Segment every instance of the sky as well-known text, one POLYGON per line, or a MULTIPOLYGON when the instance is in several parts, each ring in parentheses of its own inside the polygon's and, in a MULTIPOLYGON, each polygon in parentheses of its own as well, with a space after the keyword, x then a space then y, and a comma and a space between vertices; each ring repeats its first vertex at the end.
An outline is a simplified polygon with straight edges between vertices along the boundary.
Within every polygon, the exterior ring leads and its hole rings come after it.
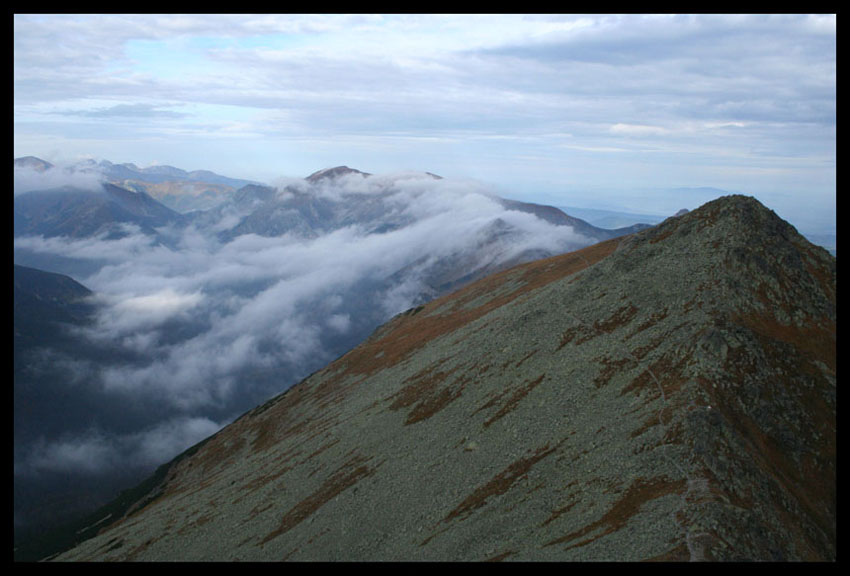
POLYGON ((704 198, 682 189, 712 188, 755 196, 802 231, 836 229, 836 15, 592 15, 380 14, 128 15, 14 15, 14 157, 33 155, 57 163, 93 158, 144 166, 162 164, 267 182, 279 177, 304 177, 322 168, 344 164, 373 174, 416 169, 451 178, 475 179, 498 187, 502 196, 548 204, 669 214, 681 208, 695 209, 704 198))

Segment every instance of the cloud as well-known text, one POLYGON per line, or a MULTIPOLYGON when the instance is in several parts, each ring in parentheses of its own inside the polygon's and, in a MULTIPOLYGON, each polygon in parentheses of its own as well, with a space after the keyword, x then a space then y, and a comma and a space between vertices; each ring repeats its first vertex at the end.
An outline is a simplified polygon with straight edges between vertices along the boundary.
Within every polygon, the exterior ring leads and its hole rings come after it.
POLYGON ((663 135, 668 131, 664 128, 659 126, 655 126, 636 124, 616 123, 610 127, 610 133, 628 136, 648 136, 646 135, 657 136, 663 135))
POLYGON ((40 439, 15 457, 15 477, 23 477, 44 474, 58 474, 80 476, 92 476, 125 472, 129 469, 147 471, 169 460, 181 452, 219 430, 226 423, 218 423, 204 417, 179 417, 159 423, 147 429, 134 433, 119 435, 94 428, 81 433, 52 440, 40 439))
POLYGON ((97 327, 92 330, 93 333, 101 333, 128 332, 160 325, 170 319, 180 316, 185 316, 188 311, 201 303, 203 299, 202 293, 183 294, 177 293, 171 287, 153 293, 137 296, 122 295, 111 302, 103 302, 101 310, 110 310, 101 314, 97 327))
POLYGON ((116 465, 116 452, 112 439, 101 432, 92 431, 78 437, 49 442, 41 441, 32 446, 22 462, 15 462, 15 474, 24 476, 41 472, 87 474, 101 472, 116 465))
MULTIPOLYGON (((316 237, 288 233, 273 237, 245 233, 226 243, 216 239, 219 223, 170 230, 171 248, 157 243, 136 228, 120 239, 101 237, 76 239, 31 237, 15 239, 15 249, 102 263, 97 271, 78 280, 98 294, 97 324, 78 333, 94 342, 107 343, 149 360, 107 366, 99 376, 105 391, 117 397, 157 398, 166 405, 188 412, 230 405, 249 373, 285 366, 291 375, 310 373, 343 351, 338 339, 363 337, 376 325, 410 306, 435 289, 427 284, 429 268, 443 261, 464 262, 463 275, 475 272, 475 268, 511 261, 527 250, 567 251, 591 242, 568 227, 551 225, 527 213, 505 210, 484 185, 466 181, 440 180, 422 173, 402 172, 365 178, 355 174, 310 187, 302 183, 279 195, 278 202, 297 194, 343 203, 358 214, 355 219, 316 237), (494 225, 512 228, 511 238, 493 239, 494 225), (489 253, 479 247, 492 243, 489 253)), ((284 387, 293 381, 282 379, 277 386, 284 387)), ((222 221, 236 217, 224 211, 222 221)))
POLYGON ((54 166, 42 171, 36 170, 30 167, 16 165, 14 169, 13 188, 15 196, 36 190, 58 189, 67 186, 85 190, 100 191, 105 180, 104 176, 95 169, 83 171, 68 167, 54 166))
POLYGON ((162 109, 161 107, 145 104, 120 104, 109 107, 79 111, 70 111, 65 113, 69 114, 73 114, 95 118, 140 118, 144 119, 161 118, 169 118, 173 119, 184 118, 187 114, 162 109))

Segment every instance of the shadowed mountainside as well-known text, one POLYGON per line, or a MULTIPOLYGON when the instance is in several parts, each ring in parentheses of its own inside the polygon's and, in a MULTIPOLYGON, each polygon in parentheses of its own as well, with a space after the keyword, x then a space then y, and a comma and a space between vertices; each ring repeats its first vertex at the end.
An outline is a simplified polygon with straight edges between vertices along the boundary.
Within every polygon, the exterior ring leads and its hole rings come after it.
POLYGON ((645 231, 500 272, 392 319, 361 345, 276 398, 255 409, 166 465, 122 517, 98 517, 100 533, 57 558, 65 560, 834 560, 836 556, 835 259, 752 198, 729 195, 645 231))
POLYGON ((100 189, 90 190, 67 186, 46 190, 33 191, 17 196, 14 202, 14 236, 41 235, 45 237, 67 236, 74 238, 95 236, 99 234, 109 234, 116 237, 123 235, 122 225, 135 225, 152 234, 155 228, 182 221, 182 216, 161 204, 143 192, 134 192, 105 182, 100 189))

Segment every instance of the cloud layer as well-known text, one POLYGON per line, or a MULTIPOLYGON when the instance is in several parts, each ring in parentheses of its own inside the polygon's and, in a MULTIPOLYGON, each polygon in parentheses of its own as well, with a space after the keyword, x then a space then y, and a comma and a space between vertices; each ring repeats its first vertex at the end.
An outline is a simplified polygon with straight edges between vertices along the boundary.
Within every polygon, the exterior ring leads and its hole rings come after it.
POLYGON ((254 206, 256 213, 283 214, 307 198, 332 212, 324 221, 329 229, 308 233, 289 232, 271 237, 248 232, 225 242, 218 233, 238 219, 230 209, 209 212, 207 217, 188 227, 157 230, 166 244, 129 225, 121 238, 16 237, 15 253, 63 258, 82 272, 75 278, 94 291, 98 312, 93 325, 75 331, 78 338, 104 350, 103 362, 56 357, 50 365, 67 368, 69 386, 84 382, 101 410, 133 412, 139 430, 117 432, 106 425, 41 439, 15 461, 22 472, 108 472, 132 462, 146 464, 162 461, 322 366, 367 336, 379 323, 433 295, 435 278, 445 281, 519 258, 526 251, 564 252, 592 242, 568 227, 549 224, 528 213, 506 210, 485 186, 475 182, 436 179, 426 174, 405 172, 363 178, 355 173, 330 182, 287 181, 267 203, 254 206), (446 262, 459 267, 453 276, 443 278, 446 262))

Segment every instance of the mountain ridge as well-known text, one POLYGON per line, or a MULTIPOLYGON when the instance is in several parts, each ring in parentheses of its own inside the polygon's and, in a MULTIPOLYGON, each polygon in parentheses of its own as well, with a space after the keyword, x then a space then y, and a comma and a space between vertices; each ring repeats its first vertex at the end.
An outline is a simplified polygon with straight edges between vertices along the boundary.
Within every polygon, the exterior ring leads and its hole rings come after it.
MULTIPOLYGON (((77 337, 48 342, 49 331, 34 330, 25 355, 17 355, 16 414, 36 416, 30 421, 16 418, 16 535, 45 508, 40 502, 56 493, 38 494, 35 487, 70 487, 73 475, 86 503, 97 484, 111 497, 117 483, 101 480, 136 469, 145 474, 196 438, 194 430, 223 423, 279 392, 360 342, 393 314, 514 264, 564 251, 604 238, 575 235, 568 215, 527 203, 500 202, 477 183, 446 181, 433 174, 409 171, 369 177, 350 168, 326 170, 317 184, 303 179, 286 180, 279 188, 249 183, 231 194, 221 206, 182 214, 163 205, 146 192, 95 178, 96 164, 91 174, 74 174, 56 166, 42 179, 16 171, 22 185, 15 198, 15 263, 69 275, 98 290, 96 315, 87 326, 75 326, 77 337), (182 385, 171 385, 163 406, 147 392, 165 381, 151 376, 168 364, 164 373, 172 374, 186 366, 212 366, 217 378, 184 376, 182 385), (162 445, 175 447, 153 464, 131 452, 162 445), (234 363, 193 363, 182 355, 189 348, 193 355, 232 356, 234 363), (240 356, 229 344, 241 337, 256 343, 257 355, 240 356), (267 312, 238 334, 227 325, 246 321, 254 304, 267 312), (204 390, 218 405, 199 407, 206 394, 176 400, 181 388, 204 390), (74 187, 42 189, 37 183, 58 184, 69 177, 74 187), (234 389, 209 387, 232 378, 234 389), (195 262, 208 262, 204 270, 186 271, 195 262), (76 454, 93 454, 80 469, 76 454), (134 401, 118 403, 118 389, 134 401), (283 288, 310 282, 310 290, 283 288), (61 411, 51 395, 39 390, 62 396, 61 411), (267 264, 255 266, 261 252, 267 264)), ((47 519, 60 517, 58 508, 75 499, 69 491, 47 519)), ((29 324, 20 314, 16 316, 16 330, 29 324)))
POLYGON ((130 514, 56 560, 835 560, 835 260, 751 197, 723 197, 649 229, 497 273, 391 319, 361 345, 277 397, 247 413, 169 465, 160 482, 130 514))

